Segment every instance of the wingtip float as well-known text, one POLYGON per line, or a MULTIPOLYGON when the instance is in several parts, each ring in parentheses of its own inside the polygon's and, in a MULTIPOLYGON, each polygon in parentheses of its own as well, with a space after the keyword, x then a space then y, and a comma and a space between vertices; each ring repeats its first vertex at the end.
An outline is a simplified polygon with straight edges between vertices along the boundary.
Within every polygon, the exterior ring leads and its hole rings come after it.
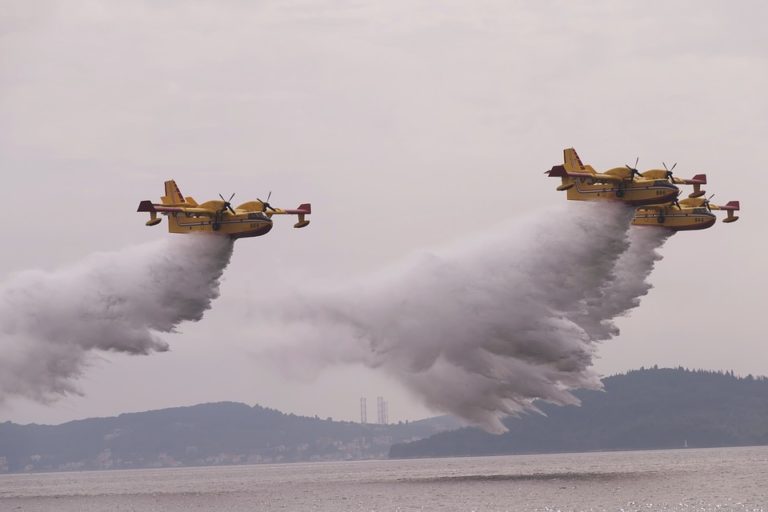
POLYGON ((688 179, 676 177, 673 173, 676 163, 670 168, 663 164, 664 169, 652 169, 641 173, 637 169, 637 159, 634 166, 615 167, 604 172, 597 172, 592 166, 583 164, 574 148, 565 148, 564 152, 564 164, 553 166, 545 175, 562 178, 557 190, 567 192, 567 200, 592 201, 618 201, 636 208, 632 225, 659 227, 676 231, 705 229, 711 227, 717 220, 712 210, 725 210, 728 216, 722 222, 731 223, 740 218, 733 213, 741 208, 739 201, 733 201, 721 206, 710 203, 712 196, 704 198, 706 192, 700 187, 707 184, 707 174, 698 174, 688 179), (686 199, 677 200, 681 192, 677 185, 693 185, 693 190, 686 199))
POLYGON ((300 204, 296 209, 276 208, 270 205, 271 191, 266 200, 249 201, 232 208, 233 193, 228 200, 219 194, 220 199, 207 201, 199 205, 192 197, 183 197, 175 181, 170 180, 165 182, 165 194, 157 204, 149 200, 141 201, 137 211, 149 213, 150 219, 146 222, 146 226, 155 226, 161 222, 160 214, 167 216, 169 233, 209 232, 226 235, 234 239, 261 236, 269 232, 273 227, 272 215, 297 215, 298 219, 293 228, 304 228, 311 222, 305 217, 311 213, 311 203, 300 204))

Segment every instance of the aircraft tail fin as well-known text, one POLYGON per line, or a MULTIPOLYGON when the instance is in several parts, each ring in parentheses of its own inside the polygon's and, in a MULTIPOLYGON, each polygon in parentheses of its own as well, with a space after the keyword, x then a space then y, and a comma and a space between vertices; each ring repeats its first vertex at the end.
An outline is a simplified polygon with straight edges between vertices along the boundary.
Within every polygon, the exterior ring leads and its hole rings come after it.
POLYGON ((575 149, 573 148, 567 148, 563 150, 564 156, 564 167, 566 172, 583 172, 586 170, 575 149))
POLYGON ((559 191, 564 191, 574 187, 574 179, 571 174, 583 176, 596 173, 591 166, 586 166, 583 164, 574 148, 567 148, 563 150, 564 158, 564 164, 552 166, 551 170, 544 172, 551 177, 560 177, 563 183, 556 189, 559 191))
POLYGON ((174 180, 169 180, 164 183, 165 187, 165 195, 160 199, 164 205, 173 205, 186 204, 184 197, 181 193, 179 188, 174 180))

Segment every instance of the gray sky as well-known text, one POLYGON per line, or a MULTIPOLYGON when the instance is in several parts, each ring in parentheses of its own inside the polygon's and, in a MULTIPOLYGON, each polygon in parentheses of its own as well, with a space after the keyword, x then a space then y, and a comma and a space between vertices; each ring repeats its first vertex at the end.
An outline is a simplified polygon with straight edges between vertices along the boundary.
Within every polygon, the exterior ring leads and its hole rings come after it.
POLYGON ((0 420, 47 422, 217 400, 238 400, 302 414, 358 419, 358 396, 387 396, 392 420, 423 417, 429 413, 398 384, 380 372, 341 366, 315 377, 286 375, 257 356, 265 342, 248 317, 259 296, 296 281, 337 282, 376 271, 415 253, 453 243, 473 232, 565 200, 542 172, 562 160, 562 147, 575 146, 584 161, 600 169, 640 160, 640 170, 678 161, 678 176, 706 172, 717 201, 742 200, 741 221, 671 238, 651 279, 655 287, 622 326, 621 336, 602 345, 597 369, 606 374, 652 364, 766 373, 767 350, 762 329, 766 289, 764 207, 758 193, 767 187, 765 141, 768 132, 768 40, 763 25, 768 9, 763 2, 416 2, 68 1, 7 1, 0 4, 0 166, 5 214, 0 279, 29 268, 56 269, 96 251, 116 249, 168 236, 164 225, 150 230, 135 211, 138 200, 159 198, 165 178, 176 178, 184 194, 203 200, 235 191, 242 201, 273 191, 272 204, 290 208, 310 200, 315 211, 309 229, 293 230, 284 218, 267 237, 238 241, 217 302, 200 323, 182 325, 182 333, 165 337, 173 350, 142 358, 101 353, 79 383, 86 394, 46 406, 16 399, 0 410, 0 420))

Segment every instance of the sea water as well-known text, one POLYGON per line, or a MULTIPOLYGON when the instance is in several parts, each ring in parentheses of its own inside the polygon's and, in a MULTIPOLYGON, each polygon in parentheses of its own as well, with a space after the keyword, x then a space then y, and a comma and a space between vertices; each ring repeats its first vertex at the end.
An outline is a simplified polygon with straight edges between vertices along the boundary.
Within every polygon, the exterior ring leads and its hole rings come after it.
POLYGON ((673 450, 406 460, 368 461, 106 471, 8 475, 0 475, 0 511, 172 511, 392 511, 733 511, 768 512, 768 447, 673 450))

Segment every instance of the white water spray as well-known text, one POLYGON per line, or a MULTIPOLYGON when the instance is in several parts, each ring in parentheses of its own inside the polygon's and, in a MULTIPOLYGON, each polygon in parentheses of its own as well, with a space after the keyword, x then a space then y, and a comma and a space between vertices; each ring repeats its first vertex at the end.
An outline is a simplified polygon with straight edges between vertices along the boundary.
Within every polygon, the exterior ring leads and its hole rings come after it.
POLYGON ((186 235, 130 248, 119 252, 95 254, 75 266, 54 272, 28 271, 11 276, 0 288, 0 401, 10 396, 22 396, 45 403, 66 394, 79 392, 75 382, 87 365, 92 351, 112 351, 138 355, 168 350, 168 346, 156 333, 172 332, 181 321, 199 321, 219 292, 219 280, 232 254, 232 242, 224 237, 186 235))
POLYGON ((591 367, 597 342, 618 334, 614 319, 635 307, 651 286, 645 281, 660 256, 655 252, 669 236, 660 230, 629 228, 632 210, 617 204, 571 203, 556 210, 543 212, 507 225, 475 241, 437 255, 426 255, 370 280, 331 291, 295 294, 287 305, 273 312, 282 338, 296 341, 276 354, 286 366, 299 359, 317 366, 339 363, 360 363, 392 373, 433 409, 454 414, 491 432, 505 432, 501 417, 536 407, 531 403, 537 398, 557 404, 579 403, 570 390, 578 388, 600 389, 602 383, 591 367))

